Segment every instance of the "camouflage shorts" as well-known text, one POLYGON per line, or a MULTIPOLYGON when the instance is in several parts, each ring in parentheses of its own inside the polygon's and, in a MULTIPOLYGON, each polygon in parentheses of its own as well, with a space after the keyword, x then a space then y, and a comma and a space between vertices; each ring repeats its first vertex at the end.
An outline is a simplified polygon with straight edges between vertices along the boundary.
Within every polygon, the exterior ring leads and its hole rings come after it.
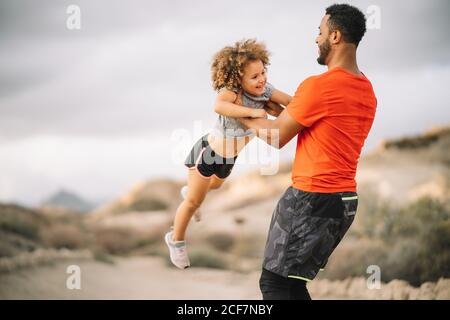
POLYGON ((329 257, 341 240, 352 223, 357 210, 358 198, 356 192, 322 193, 306 192, 296 189, 291 186, 286 191, 278 203, 273 214, 264 254, 263 268, 285 277, 297 278, 308 281, 314 279, 320 269, 324 267, 329 257))

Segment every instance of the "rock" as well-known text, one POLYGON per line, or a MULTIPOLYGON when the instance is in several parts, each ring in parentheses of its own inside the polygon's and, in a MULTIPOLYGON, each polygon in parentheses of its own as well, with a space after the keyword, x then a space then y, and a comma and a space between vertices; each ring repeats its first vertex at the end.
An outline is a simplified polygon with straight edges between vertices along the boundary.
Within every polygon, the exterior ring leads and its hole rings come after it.
POLYGON ((420 289, 418 288, 410 288, 409 293, 409 300, 418 300, 420 295, 420 289))
POLYGON ((357 277, 359 278, 353 278, 351 282, 348 287, 347 294, 350 297, 357 299, 363 299, 367 296, 370 295, 369 291, 374 291, 367 287, 367 283, 365 278, 361 277, 357 277))
POLYGON ((435 287, 434 290, 436 294, 436 297, 434 297, 438 300, 450 300, 450 279, 448 279, 440 278, 435 287))
POLYGON ((332 296, 332 293, 330 289, 330 283, 332 282, 327 279, 320 279, 322 280, 317 280, 313 281, 308 284, 308 289, 311 293, 311 295, 321 298, 323 297, 332 296))
POLYGON ((421 300, 430 300, 435 298, 435 296, 434 289, 436 285, 430 282, 426 282, 421 285, 418 299, 421 300))
POLYGON ((401 280, 392 280, 392 281, 388 283, 387 287, 389 287, 391 291, 391 299, 398 300, 407 300, 409 297, 409 291, 410 287, 408 283, 408 282, 401 280))

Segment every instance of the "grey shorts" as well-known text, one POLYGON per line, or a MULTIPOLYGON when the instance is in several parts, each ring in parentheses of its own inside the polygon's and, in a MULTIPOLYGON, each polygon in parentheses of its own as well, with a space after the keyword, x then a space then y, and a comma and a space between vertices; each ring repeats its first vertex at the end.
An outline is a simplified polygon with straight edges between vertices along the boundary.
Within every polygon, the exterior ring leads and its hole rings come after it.
POLYGON ((185 161, 185 166, 191 169, 197 169, 200 175, 206 178, 210 178, 214 175, 221 179, 226 179, 230 175, 236 161, 237 157, 229 158, 224 158, 214 152, 208 142, 208 135, 205 135, 199 139, 193 147, 187 157, 185 161))
POLYGON ((273 214, 264 254, 263 268, 284 277, 296 278, 308 281, 314 279, 320 269, 324 267, 329 257, 340 242, 354 220, 358 203, 358 195, 354 192, 324 193, 307 192, 296 189, 291 186, 286 191, 278 203, 273 214))

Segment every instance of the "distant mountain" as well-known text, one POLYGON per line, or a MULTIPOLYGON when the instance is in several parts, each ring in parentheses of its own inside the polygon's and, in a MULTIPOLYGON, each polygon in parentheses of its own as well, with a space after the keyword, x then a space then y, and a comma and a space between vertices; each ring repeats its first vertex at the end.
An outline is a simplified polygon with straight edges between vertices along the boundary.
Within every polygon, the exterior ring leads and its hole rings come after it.
POLYGON ((85 213, 93 210, 95 206, 90 202, 84 199, 80 196, 72 192, 65 190, 60 190, 51 196, 42 203, 41 207, 51 207, 62 208, 80 212, 85 213))

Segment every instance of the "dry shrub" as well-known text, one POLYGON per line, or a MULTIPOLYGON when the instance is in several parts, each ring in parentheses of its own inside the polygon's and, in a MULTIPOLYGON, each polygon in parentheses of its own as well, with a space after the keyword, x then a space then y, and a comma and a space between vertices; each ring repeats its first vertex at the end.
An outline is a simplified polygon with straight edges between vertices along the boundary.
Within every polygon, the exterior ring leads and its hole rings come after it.
POLYGON ((88 244, 87 234, 81 230, 79 226, 71 224, 53 224, 42 233, 42 239, 44 244, 49 247, 59 249, 65 248, 68 249, 76 249, 85 248, 88 244))
POLYGON ((131 204, 128 210, 133 211, 150 211, 167 210, 168 208, 168 204, 160 200, 156 199, 139 199, 131 204))
POLYGON ((235 242, 234 235, 229 233, 223 232, 219 232, 217 233, 211 234, 206 237, 205 241, 215 249, 219 251, 230 251, 233 246, 235 242))
POLYGON ((17 234, 31 240, 39 240, 39 231, 38 226, 34 222, 34 221, 30 219, 26 219, 22 215, 4 214, 0 214, 0 232, 8 232, 17 234))
POLYGON ((141 230, 137 230, 133 228, 123 227, 103 227, 95 230, 95 242, 96 250, 102 250, 107 253, 110 254, 124 255, 150 251, 152 247, 157 247, 161 245, 163 241, 163 235, 164 231, 160 230, 156 232, 144 232, 141 230))
POLYGON ((349 277, 363 277, 367 275, 366 271, 368 266, 373 265, 379 265, 385 258, 386 251, 384 244, 380 241, 376 241, 368 239, 363 239, 355 240, 348 238, 341 242, 330 257, 323 273, 323 276, 330 279, 345 279, 349 277))
POLYGON ((331 257, 324 276, 334 279, 342 279, 354 276, 366 276, 366 268, 372 264, 380 267, 382 281, 388 282, 395 279, 407 280, 410 284, 417 286, 427 281, 436 281, 442 277, 450 277, 450 215, 450 204, 435 199, 423 198, 403 208, 396 208, 385 202, 366 199, 363 207, 365 212, 357 212, 365 218, 359 220, 356 233, 350 229, 350 233, 359 237, 358 242, 348 238, 339 245, 331 257))
POLYGON ((228 263, 226 259, 222 254, 214 250, 210 249, 206 247, 198 247, 196 248, 192 248, 189 253, 190 261, 192 266, 199 267, 219 269, 228 269, 228 263))
POLYGON ((266 239, 264 236, 257 234, 241 234, 235 237, 235 241, 232 253, 241 258, 262 258, 264 250, 266 239))
POLYGON ((128 253, 135 247, 139 240, 133 231, 127 228, 117 227, 112 228, 100 228, 95 231, 95 243, 98 248, 109 254, 116 254, 120 255, 128 253))

